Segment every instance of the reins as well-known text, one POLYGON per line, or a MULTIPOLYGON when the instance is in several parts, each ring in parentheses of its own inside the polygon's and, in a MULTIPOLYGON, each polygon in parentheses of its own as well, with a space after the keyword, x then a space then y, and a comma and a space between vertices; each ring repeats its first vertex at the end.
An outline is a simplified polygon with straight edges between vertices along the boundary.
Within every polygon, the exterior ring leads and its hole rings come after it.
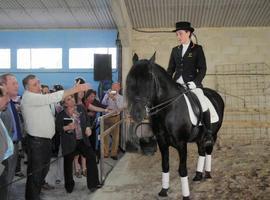
POLYGON ((151 108, 146 105, 145 104, 145 108, 146 110, 147 116, 151 116, 154 115, 163 110, 175 102, 179 99, 185 94, 190 91, 188 90, 186 90, 186 91, 182 93, 177 95, 177 96, 171 98, 155 106, 151 107, 151 108), (163 106, 164 105, 166 106, 163 106), (158 110, 155 110, 156 109, 158 110), (153 111, 154 110, 156 111, 153 111))
MULTIPOLYGON (((185 94, 191 90, 187 90, 182 93, 177 95, 176 96, 169 99, 161 103, 156 105, 157 106, 150 107, 146 105, 145 106, 147 116, 151 116, 156 114, 163 110, 175 102, 179 99, 185 94)), ((152 82, 157 84, 157 79, 154 73, 153 72, 153 68, 152 63, 150 63, 151 69, 150 73, 152 76, 152 82)), ((151 92, 152 94, 152 91, 151 92)))

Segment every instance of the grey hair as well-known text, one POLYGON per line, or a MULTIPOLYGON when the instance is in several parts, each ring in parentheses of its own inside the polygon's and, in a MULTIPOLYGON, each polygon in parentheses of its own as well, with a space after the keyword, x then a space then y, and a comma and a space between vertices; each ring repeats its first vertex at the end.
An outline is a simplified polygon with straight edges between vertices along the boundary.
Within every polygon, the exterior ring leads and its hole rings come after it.
POLYGON ((26 89, 28 89, 28 85, 29 81, 34 79, 37 77, 35 75, 31 74, 29 75, 28 75, 23 79, 22 84, 23 82, 23 87, 26 89))
POLYGON ((0 77, 0 84, 6 84, 7 82, 7 77, 9 76, 13 76, 14 77, 16 76, 10 73, 4 73, 6 74, 2 74, 0 77))

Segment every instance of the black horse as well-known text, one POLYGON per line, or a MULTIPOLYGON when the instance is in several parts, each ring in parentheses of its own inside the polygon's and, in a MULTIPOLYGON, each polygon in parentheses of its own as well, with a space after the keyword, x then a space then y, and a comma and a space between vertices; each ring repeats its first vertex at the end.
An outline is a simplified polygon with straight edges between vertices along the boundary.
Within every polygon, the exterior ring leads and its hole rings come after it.
MULTIPOLYGON (((136 54, 133 57, 133 65, 128 74, 126 81, 126 94, 129 110, 132 117, 136 122, 140 122, 148 115, 153 132, 155 134, 162 157, 162 188, 158 196, 167 196, 167 192, 169 188, 169 146, 176 148, 179 154, 180 160, 178 172, 181 178, 182 191, 183 199, 189 199, 190 192, 189 191, 187 165, 186 166, 187 156, 187 142, 197 142, 199 156, 196 174, 193 180, 198 181, 202 180, 204 171, 204 178, 211 178, 211 154, 214 146, 208 147, 204 147, 204 135, 203 130, 200 126, 192 124, 189 116, 187 104, 184 97, 184 93, 188 96, 191 92, 175 82, 167 73, 163 68, 154 62, 154 56, 149 60, 139 60, 136 54)), ((207 88, 203 88, 204 93, 212 103, 218 114, 219 118, 218 122, 212 123, 213 140, 216 141, 218 132, 222 124, 224 109, 224 103, 220 95, 216 92, 207 88)), ((197 115, 199 120, 201 115, 197 115)))

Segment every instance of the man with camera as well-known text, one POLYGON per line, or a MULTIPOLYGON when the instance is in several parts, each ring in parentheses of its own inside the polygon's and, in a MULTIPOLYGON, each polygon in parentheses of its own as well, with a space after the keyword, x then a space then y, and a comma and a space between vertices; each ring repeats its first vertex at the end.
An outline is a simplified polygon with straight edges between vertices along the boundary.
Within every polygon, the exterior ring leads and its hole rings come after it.
MULTIPOLYGON (((111 109, 111 110, 115 111, 115 115, 113 115, 105 120, 105 130, 112 126, 119 121, 120 121, 120 113, 122 110, 124 106, 123 100, 123 96, 119 94, 119 92, 121 88, 120 83, 113 83, 112 86, 111 90, 109 90, 107 94, 106 93, 101 103, 108 106, 107 109, 111 109)), ((110 134, 105 137, 104 138, 104 156, 105 158, 109 157, 110 145, 110 141, 109 143, 110 136, 112 137, 111 156, 112 159, 117 160, 118 158, 118 152, 119 138, 120 132, 119 125, 112 130, 110 134)))

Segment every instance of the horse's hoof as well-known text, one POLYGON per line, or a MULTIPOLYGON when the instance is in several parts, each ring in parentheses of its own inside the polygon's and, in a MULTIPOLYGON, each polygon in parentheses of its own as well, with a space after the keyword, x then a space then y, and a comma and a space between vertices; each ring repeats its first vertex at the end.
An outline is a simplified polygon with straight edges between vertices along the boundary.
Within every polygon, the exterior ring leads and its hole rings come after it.
POLYGON ((194 178, 193 177, 193 181, 201 181, 203 178, 203 173, 201 172, 196 171, 196 174, 194 178))
POLYGON ((207 179, 211 179, 212 178, 210 172, 209 171, 205 171, 205 173, 204 178, 207 179))
POLYGON ((170 188, 166 189, 162 188, 162 190, 157 194, 161 197, 167 197, 168 195, 167 196, 167 192, 169 189, 170 188))
POLYGON ((187 197, 183 197, 183 200, 190 200, 189 196, 187 197))

